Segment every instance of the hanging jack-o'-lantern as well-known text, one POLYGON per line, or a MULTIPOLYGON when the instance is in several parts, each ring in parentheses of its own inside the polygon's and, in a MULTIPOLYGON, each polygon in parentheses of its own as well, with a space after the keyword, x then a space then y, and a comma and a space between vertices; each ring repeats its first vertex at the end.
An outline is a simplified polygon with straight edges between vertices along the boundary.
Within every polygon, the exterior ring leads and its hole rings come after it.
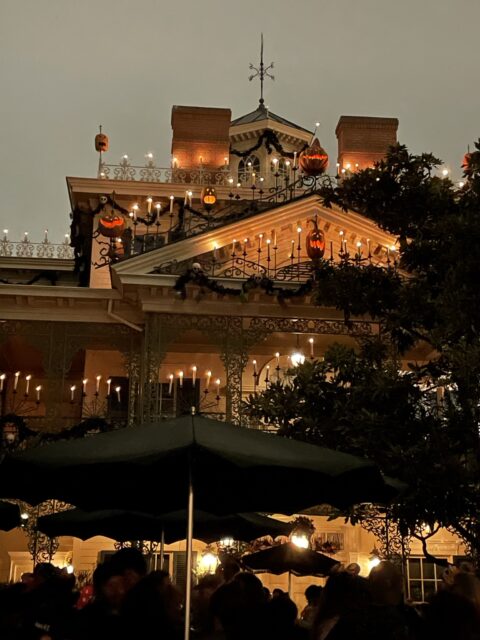
POLYGON ((119 237, 123 234, 125 227, 125 221, 123 216, 119 216, 112 212, 102 216, 98 222, 98 230, 103 236, 111 238, 119 237))
POLYGON ((299 164, 302 171, 309 176, 318 176, 325 172, 328 165, 328 155, 324 149, 320 145, 319 141, 316 137, 312 144, 299 155, 299 164))
POLYGON ((204 207, 208 210, 212 208, 217 202, 217 197, 216 192, 214 187, 209 186, 205 186, 201 193, 201 201, 204 207))
POLYGON ((107 135, 103 133, 102 132, 102 128, 100 125, 100 131, 95 137, 95 148, 97 152, 104 152, 108 151, 109 147, 109 139, 107 135))
POLYGON ((464 156, 462 163, 462 165, 461 165, 463 170, 466 171, 469 169, 472 157, 472 154, 469 152, 467 152, 464 156))
POLYGON ((311 221, 314 226, 308 233, 306 239, 306 248, 307 254, 312 261, 317 261, 323 258, 325 250, 325 238, 324 234, 318 227, 317 219, 316 218, 311 221))

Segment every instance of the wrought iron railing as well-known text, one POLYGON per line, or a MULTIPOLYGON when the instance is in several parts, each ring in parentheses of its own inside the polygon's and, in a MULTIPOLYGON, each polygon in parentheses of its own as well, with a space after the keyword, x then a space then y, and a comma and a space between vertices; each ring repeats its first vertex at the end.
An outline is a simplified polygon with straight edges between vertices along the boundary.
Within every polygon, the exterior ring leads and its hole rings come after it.
MULTIPOLYGON (((158 167, 151 159, 143 166, 130 164, 128 158, 123 158, 118 165, 102 163, 99 165, 98 178, 126 181, 138 181, 158 183, 173 183, 178 184, 228 186, 232 187, 237 184, 237 180, 233 175, 228 165, 215 170, 200 167, 193 169, 187 169, 176 167, 158 167)), ((257 175, 254 180, 263 181, 264 176, 257 175)))
POLYGON ((227 199, 217 204, 215 209, 208 211, 189 204, 187 197, 182 204, 182 199, 175 200, 175 206, 171 205, 169 210, 162 213, 155 211, 143 217, 130 213, 130 223, 120 238, 104 239, 97 234, 97 239, 101 246, 99 259, 94 266, 99 268, 158 248, 171 243, 222 227, 230 223, 250 217, 262 212, 298 199, 317 193, 325 183, 333 180, 330 176, 310 177, 301 175, 294 181, 290 181, 288 175, 274 186, 263 188, 254 183, 250 187, 252 195, 251 199, 240 199, 232 190, 227 199))
POLYGON ((5 233, 3 237, 0 241, 0 257, 42 258, 47 259, 65 259, 69 260, 74 258, 74 251, 70 244, 70 238, 66 237, 63 243, 51 243, 47 236, 41 243, 31 242, 27 233, 21 241, 10 241, 5 233))

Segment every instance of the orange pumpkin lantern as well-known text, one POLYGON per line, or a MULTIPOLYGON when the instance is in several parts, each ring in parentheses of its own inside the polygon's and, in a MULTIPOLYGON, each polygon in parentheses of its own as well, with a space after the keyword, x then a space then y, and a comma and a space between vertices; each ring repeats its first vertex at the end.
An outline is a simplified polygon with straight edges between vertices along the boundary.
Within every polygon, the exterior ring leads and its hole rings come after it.
POLYGON ((125 221, 123 217, 118 216, 115 214, 110 214, 104 216, 99 219, 98 226, 98 230, 103 236, 111 238, 119 237, 123 234, 125 227, 125 221))
POLYGON ((299 157, 299 164, 302 171, 309 176, 318 176, 325 172, 328 165, 328 155, 321 145, 316 137, 311 146, 310 146, 301 153, 299 157))
POLYGON ((205 186, 201 194, 201 201, 204 207, 208 210, 212 208, 217 202, 217 197, 216 192, 214 188, 210 186, 205 186))
POLYGON ((108 151, 109 147, 109 139, 107 135, 102 133, 101 131, 101 127, 100 126, 100 131, 95 137, 95 147, 96 151, 101 153, 104 152, 108 151))
POLYGON ((464 155, 463 161, 461 166, 464 171, 468 170, 470 165, 472 153, 468 152, 464 155))
POLYGON ((306 248, 307 254, 312 261, 317 261, 323 258, 325 250, 325 237, 323 232, 318 228, 317 220, 316 217, 313 221, 314 228, 309 231, 306 238, 306 248))

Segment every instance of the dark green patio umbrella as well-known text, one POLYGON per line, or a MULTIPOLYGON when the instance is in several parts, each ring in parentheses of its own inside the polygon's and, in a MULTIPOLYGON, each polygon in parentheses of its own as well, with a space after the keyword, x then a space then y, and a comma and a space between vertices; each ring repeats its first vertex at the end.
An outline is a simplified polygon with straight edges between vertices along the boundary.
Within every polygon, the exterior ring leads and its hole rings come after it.
POLYGON ((254 511, 292 513, 323 502, 339 507, 361 502, 375 501, 384 493, 385 485, 378 468, 370 461, 331 450, 198 416, 186 416, 178 419, 95 435, 77 440, 56 443, 6 456, 0 467, 0 497, 18 498, 34 504, 53 497, 89 510, 118 508, 151 513, 175 511, 184 507, 190 483, 195 487, 196 507, 210 513, 223 514, 254 511))
MULTIPOLYGON (((290 513, 321 503, 342 507, 356 503, 376 501, 384 495, 385 487, 380 471, 373 463, 355 456, 193 415, 164 422, 144 425, 89 437, 79 440, 58 443, 6 456, 0 467, 0 492, 6 497, 15 497, 34 504, 53 497, 90 510, 109 508, 131 509, 148 513, 175 510, 188 499, 187 562, 191 576, 194 494, 197 508, 217 514, 254 511, 290 513)), ((191 581, 187 580, 185 611, 185 639, 189 639, 191 581)))
POLYGON ((0 530, 8 531, 21 525, 20 511, 18 505, 8 502, 4 501, 0 501, 0 530))
POLYGON ((288 592, 291 596, 292 584, 292 575, 299 576, 327 576, 335 566, 339 565, 339 562, 325 555, 306 548, 302 548, 291 542, 289 542, 243 556, 241 560, 244 566, 256 572, 266 572, 278 575, 288 572, 288 592))
MULTIPOLYGON (((85 540, 97 535, 103 535, 121 542, 136 540, 164 541, 168 544, 185 539, 187 528, 187 511, 183 510, 158 516, 133 511, 109 510, 88 512, 78 509, 71 509, 50 515, 40 517, 37 523, 38 529, 50 537, 67 536, 74 536, 85 540)), ((289 535, 292 525, 273 518, 256 513, 246 513, 218 516, 195 509, 194 516, 193 537, 207 543, 211 543, 224 538, 231 537, 237 540, 248 541, 267 535, 274 537, 289 535)))
POLYGON ((339 562, 321 553, 308 549, 302 548, 289 541, 288 543, 277 545, 242 557, 242 564, 248 568, 257 572, 267 572, 277 575, 288 572, 296 576, 327 576, 330 572, 339 562))

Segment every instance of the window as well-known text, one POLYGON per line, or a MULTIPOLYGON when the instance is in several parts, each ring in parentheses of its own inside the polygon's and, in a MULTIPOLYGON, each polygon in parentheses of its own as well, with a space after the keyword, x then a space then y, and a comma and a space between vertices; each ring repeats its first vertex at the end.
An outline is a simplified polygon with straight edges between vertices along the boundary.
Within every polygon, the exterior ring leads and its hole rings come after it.
POLYGON ((108 402, 109 413, 111 418, 115 420, 121 420, 126 418, 128 414, 129 394, 129 379, 126 377, 110 376, 111 383, 110 384, 110 394, 108 402))
POLYGON ((172 389, 170 394, 170 382, 163 382, 158 384, 152 400, 154 408, 154 414, 163 418, 169 418, 176 417, 190 413, 192 406, 198 407, 200 399, 200 381, 197 377, 194 387, 192 378, 184 378, 182 388, 177 377, 172 381, 172 389))
POLYGON ((407 560, 407 570, 408 598, 414 602, 425 602, 436 592, 441 581, 441 575, 444 569, 426 560, 422 557, 416 558, 412 557, 407 560))
POLYGON ((284 177, 288 172, 288 167, 290 166, 291 162, 290 160, 283 158, 279 158, 277 164, 271 163, 271 170, 272 174, 278 173, 280 177, 281 176, 284 177), (289 165, 286 164, 288 161, 289 165))
POLYGON ((249 182, 251 179, 251 175, 254 171, 257 175, 260 171, 260 162, 259 158, 255 155, 249 155, 249 156, 240 160, 238 170, 238 182, 243 183, 249 182))

